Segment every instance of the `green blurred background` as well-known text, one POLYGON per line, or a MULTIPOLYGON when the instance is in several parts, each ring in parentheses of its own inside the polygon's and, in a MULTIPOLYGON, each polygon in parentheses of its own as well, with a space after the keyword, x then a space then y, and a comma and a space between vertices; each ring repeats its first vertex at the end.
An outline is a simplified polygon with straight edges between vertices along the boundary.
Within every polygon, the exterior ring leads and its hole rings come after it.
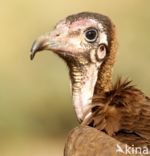
POLYGON ((22 0, 5 0, 0 3, 0 74, 0 156, 61 156, 63 152, 63 148, 66 136, 70 129, 78 125, 77 124, 75 114, 71 104, 70 90, 69 85, 69 80, 67 68, 63 61, 52 53, 48 52, 38 53, 34 61, 30 61, 29 56, 30 48, 34 39, 45 32, 49 31, 58 21, 68 15, 83 11, 92 11, 102 13, 107 15, 113 20, 117 27, 119 46, 116 65, 114 71, 114 79, 121 75, 133 79, 135 84, 140 88, 148 95, 150 95, 150 88, 149 84, 150 78, 150 74, 149 70, 150 64, 150 0, 128 0, 124 1, 114 0, 82 0, 57 0, 53 1, 47 0, 32 0, 28 1, 22 0))

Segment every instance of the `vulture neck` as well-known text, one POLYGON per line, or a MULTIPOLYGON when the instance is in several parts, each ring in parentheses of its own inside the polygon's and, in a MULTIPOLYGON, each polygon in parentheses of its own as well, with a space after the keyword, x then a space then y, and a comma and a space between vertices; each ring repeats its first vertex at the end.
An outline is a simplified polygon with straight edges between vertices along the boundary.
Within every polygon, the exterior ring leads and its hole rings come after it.
POLYGON ((72 65, 70 69, 70 75, 71 81, 72 95, 73 103, 76 114, 79 121, 80 122, 82 121, 84 117, 84 113, 88 110, 89 106, 89 105, 92 101, 94 90, 97 79, 98 73, 98 69, 99 67, 94 64, 88 64, 84 65, 76 66, 78 65, 72 65))

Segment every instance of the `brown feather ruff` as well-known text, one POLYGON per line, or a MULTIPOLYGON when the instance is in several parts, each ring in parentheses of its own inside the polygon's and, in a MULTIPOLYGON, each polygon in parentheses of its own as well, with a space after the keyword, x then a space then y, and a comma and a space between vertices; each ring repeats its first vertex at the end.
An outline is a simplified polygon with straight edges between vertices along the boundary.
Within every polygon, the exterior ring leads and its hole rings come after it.
POLYGON ((123 81, 120 79, 118 79, 117 83, 114 85, 112 90, 95 95, 92 102, 90 110, 92 110, 92 114, 84 120, 82 124, 85 125, 89 125, 96 128, 97 129, 105 132, 111 136, 124 143, 127 143, 128 145, 143 146, 147 145, 150 149, 150 101, 149 97, 145 97, 145 95, 139 90, 134 86, 130 85, 131 81, 126 81, 128 80, 123 81))

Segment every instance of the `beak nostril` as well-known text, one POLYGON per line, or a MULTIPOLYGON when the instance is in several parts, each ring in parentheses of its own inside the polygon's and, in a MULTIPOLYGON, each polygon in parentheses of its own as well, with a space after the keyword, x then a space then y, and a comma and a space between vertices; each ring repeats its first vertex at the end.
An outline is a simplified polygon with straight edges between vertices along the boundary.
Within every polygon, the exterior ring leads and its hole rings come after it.
POLYGON ((56 37, 59 37, 61 35, 58 33, 57 32, 56 37))

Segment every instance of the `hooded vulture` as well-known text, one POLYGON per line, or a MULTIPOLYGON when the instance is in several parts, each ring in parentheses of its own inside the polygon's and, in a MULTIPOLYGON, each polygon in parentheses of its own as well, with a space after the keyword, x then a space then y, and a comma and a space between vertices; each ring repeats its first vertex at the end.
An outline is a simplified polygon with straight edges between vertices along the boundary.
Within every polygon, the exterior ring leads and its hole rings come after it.
MULTIPOLYGON (((43 50, 49 50, 55 53, 65 61, 68 66, 71 84, 73 106, 75 110, 78 121, 82 126, 74 130, 73 131, 70 136, 72 141, 68 141, 68 143, 77 146, 75 151, 80 151, 80 146, 79 142, 86 142, 90 144, 83 147, 83 152, 89 152, 96 148, 99 156, 103 145, 108 149, 109 148, 108 143, 112 149, 114 142, 119 142, 131 146, 145 148, 143 147, 150 148, 150 98, 145 95, 141 90, 132 85, 130 81, 119 78, 113 85, 112 80, 112 71, 115 61, 117 49, 117 44, 115 26, 109 17, 101 14, 89 12, 83 12, 77 14, 71 15, 60 21, 51 32, 46 33, 35 40, 31 49, 31 59, 33 59, 36 53, 43 50), (81 138, 77 144, 73 143, 74 139, 73 137, 81 138), (83 132, 79 136, 78 134, 79 130, 83 132), (90 135, 93 135, 93 138, 90 142, 90 135), (104 137, 105 139, 99 138, 104 137)), ((80 156, 89 155, 87 154, 73 154, 80 156)), ((66 145, 65 152, 66 150, 68 146, 66 145)), ((68 155, 65 156, 72 156, 68 155)))

